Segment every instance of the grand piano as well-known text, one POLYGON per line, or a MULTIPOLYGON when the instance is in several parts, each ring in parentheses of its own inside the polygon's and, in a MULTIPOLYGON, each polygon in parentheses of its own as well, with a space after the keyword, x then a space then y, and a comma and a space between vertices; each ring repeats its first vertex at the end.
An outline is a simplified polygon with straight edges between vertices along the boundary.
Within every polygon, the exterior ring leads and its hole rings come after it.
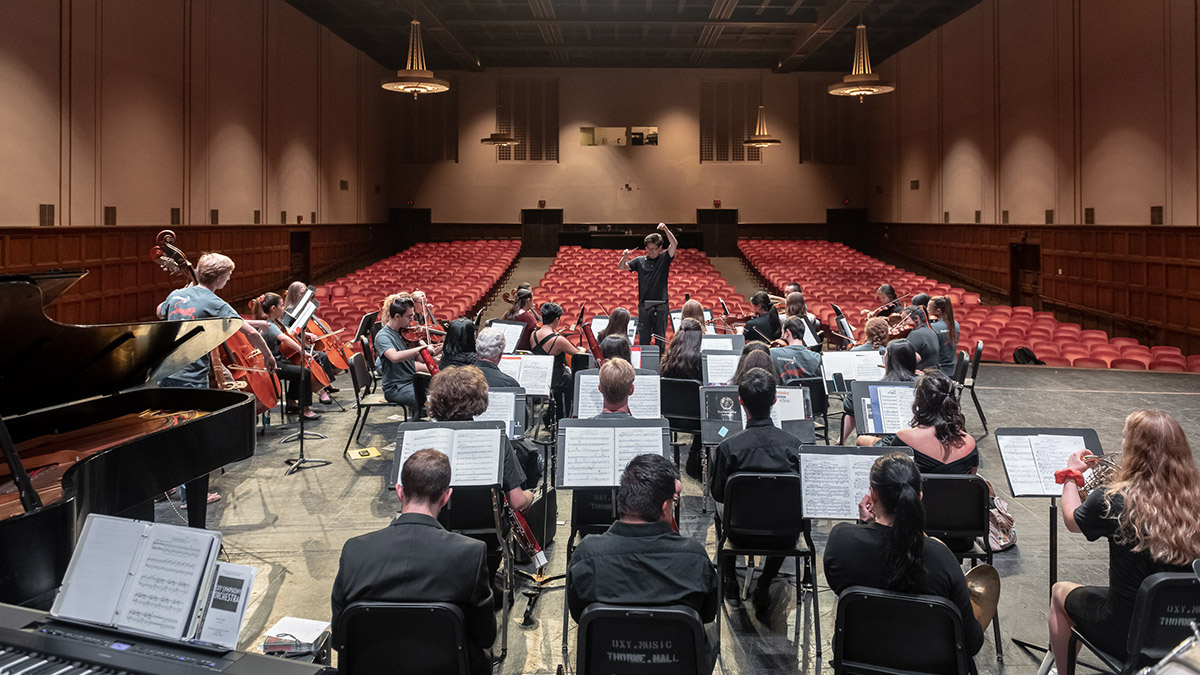
POLYGON ((180 484, 198 496, 188 514, 189 526, 205 527, 204 499, 210 471, 253 455, 255 447, 255 399, 249 394, 233 391, 147 387, 218 346, 240 327, 241 320, 230 318, 84 326, 60 324, 46 317, 43 309, 88 272, 76 271, 0 276, 0 323, 5 329, 0 342, 0 441, 6 462, 0 466, 0 602, 47 609, 64 574, 83 521, 90 512, 151 520, 154 498, 180 484))

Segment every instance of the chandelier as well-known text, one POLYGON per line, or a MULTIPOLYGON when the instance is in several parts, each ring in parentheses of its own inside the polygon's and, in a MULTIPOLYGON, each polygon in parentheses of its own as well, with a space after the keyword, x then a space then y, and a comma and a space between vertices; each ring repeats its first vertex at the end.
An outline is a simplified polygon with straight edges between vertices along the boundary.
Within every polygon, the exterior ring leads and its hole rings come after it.
POLYGON ((414 100, 420 94, 438 93, 448 91, 450 86, 446 80, 435 78, 433 73, 426 69, 423 47, 420 30, 420 22, 412 19, 410 38, 406 66, 404 70, 397 71, 395 76, 386 78, 382 81, 381 85, 384 89, 413 94, 414 100))
POLYGON ((852 73, 843 77, 843 82, 829 85, 828 92, 833 95, 844 96, 858 96, 861 104, 864 96, 881 94, 893 91, 895 87, 893 83, 881 80, 879 75, 872 73, 868 50, 865 25, 860 23, 856 28, 855 47, 852 73))

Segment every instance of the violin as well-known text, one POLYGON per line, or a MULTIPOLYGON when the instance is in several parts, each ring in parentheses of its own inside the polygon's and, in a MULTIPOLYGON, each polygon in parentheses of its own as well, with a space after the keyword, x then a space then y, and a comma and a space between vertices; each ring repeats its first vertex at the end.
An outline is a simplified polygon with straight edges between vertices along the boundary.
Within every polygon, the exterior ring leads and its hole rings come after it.
POLYGON ((898 309, 902 308, 902 301, 915 295, 915 292, 910 292, 887 302, 871 310, 865 311, 864 318, 867 319, 874 318, 880 312, 890 306, 894 306, 898 309))
POLYGON ((440 371, 430 351, 430 348, 427 342, 431 335, 436 334, 444 336, 446 332, 415 324, 401 329, 401 335, 407 342, 420 342, 424 336, 426 343, 420 345, 421 349, 419 352, 420 358, 428 370, 431 376, 437 375, 440 371))

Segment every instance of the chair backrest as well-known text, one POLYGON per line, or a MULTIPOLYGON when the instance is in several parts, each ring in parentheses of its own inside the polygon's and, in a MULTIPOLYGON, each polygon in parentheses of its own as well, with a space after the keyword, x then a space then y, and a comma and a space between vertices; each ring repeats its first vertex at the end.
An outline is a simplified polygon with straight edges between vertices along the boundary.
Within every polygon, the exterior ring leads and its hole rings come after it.
POLYGON ((371 379, 367 371, 364 357, 362 353, 354 353, 351 358, 351 363, 350 374, 355 397, 357 403, 359 401, 369 393, 371 379))
POLYGON ((968 657, 965 651, 964 633, 960 613, 952 603, 939 596, 906 594, 858 586, 843 589, 838 601, 833 645, 834 651, 833 672, 864 674, 876 673, 894 675, 902 673, 925 673, 943 675, 965 675, 968 671, 968 657))
POLYGON ((726 480, 722 519, 725 534, 749 536, 800 536, 807 524, 802 515, 801 482, 799 474, 755 473, 734 473, 726 480))
POLYGON ((984 346, 984 342, 980 339, 976 344, 970 367, 970 378, 971 382, 970 387, 973 388, 977 377, 979 366, 983 356, 984 346))
POLYGON ((373 346, 369 337, 367 336, 359 336, 360 350, 366 360, 371 364, 370 368, 374 368, 373 364, 376 358, 373 346))
POLYGON ((953 377, 953 381, 960 385, 964 385, 970 362, 970 355, 964 350, 960 350, 957 355, 955 368, 953 377))
POLYGON ((828 396, 826 392, 823 377, 818 376, 809 378, 801 378, 795 381, 808 390, 813 416, 815 418, 826 413, 828 408, 828 396))
POLYGON ((630 675, 650 674, 657 675, 692 675, 710 672, 702 622, 694 609, 683 605, 670 605, 658 607, 642 607, 593 603, 586 608, 580 617, 577 636, 577 672, 581 675, 617 672, 630 675))
POLYGON ((699 430, 701 414, 699 391, 702 383, 697 380, 662 377, 660 381, 660 409, 662 416, 668 420, 671 429, 684 431, 699 430))
POLYGON ((494 488, 485 486, 460 486, 455 488, 448 504, 439 514, 438 519, 445 529, 463 533, 484 533, 497 531, 497 524, 492 500, 499 498, 494 494, 494 488))
POLYGON ((1136 663, 1132 664, 1134 670, 1156 663, 1181 642, 1192 635, 1190 621, 1200 622, 1200 578, 1191 573, 1156 573, 1143 580, 1136 597, 1127 645, 1127 652, 1136 663))
POLYGON ((445 603, 413 603, 355 602, 345 609, 333 629, 333 647, 338 650, 338 673, 349 675, 390 672, 437 675, 458 673, 464 675, 469 674, 466 633, 463 613, 458 607, 445 603))
POLYGON ((926 474, 922 477, 922 499, 926 516, 926 533, 930 536, 941 538, 972 538, 981 536, 987 538, 989 531, 989 491, 986 481, 978 475, 952 475, 926 474))

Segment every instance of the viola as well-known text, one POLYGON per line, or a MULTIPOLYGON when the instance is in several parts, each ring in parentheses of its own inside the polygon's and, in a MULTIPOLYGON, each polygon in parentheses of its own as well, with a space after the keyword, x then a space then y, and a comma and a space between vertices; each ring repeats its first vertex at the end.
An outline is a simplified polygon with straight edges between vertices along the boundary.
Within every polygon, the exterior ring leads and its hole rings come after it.
POLYGON ((425 338, 427 332, 430 336, 434 335, 443 336, 447 333, 441 330, 434 329, 414 324, 404 328, 400 332, 402 337, 409 342, 415 342, 425 338))
POLYGON ((306 327, 306 331, 318 336, 314 344, 319 349, 325 353, 334 367, 343 370, 350 370, 349 362, 352 357, 353 353, 349 345, 339 338, 340 331, 333 331, 329 325, 314 315, 309 320, 306 327))

